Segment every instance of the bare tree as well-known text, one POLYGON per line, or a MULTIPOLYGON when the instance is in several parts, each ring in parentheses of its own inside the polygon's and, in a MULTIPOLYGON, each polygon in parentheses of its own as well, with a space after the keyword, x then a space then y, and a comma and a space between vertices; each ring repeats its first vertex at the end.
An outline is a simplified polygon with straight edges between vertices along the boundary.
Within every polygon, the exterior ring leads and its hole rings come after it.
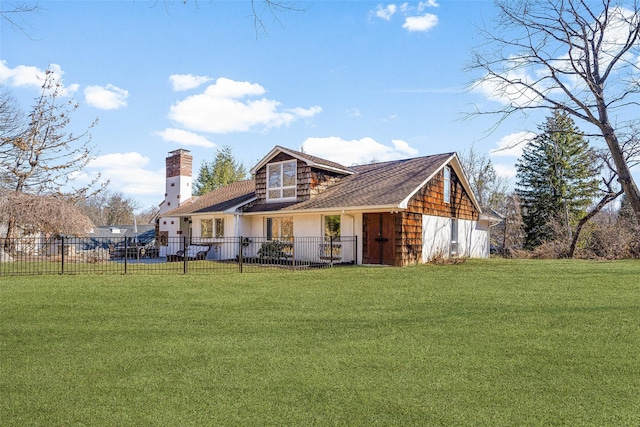
POLYGON ((589 211, 578 222, 575 230, 572 234, 572 238, 567 255, 568 258, 573 258, 576 250, 577 243, 580 238, 583 227, 608 205, 624 193, 621 188, 615 188, 614 180, 618 177, 614 167, 611 162, 611 157, 605 152, 598 152, 597 157, 602 164, 606 167, 606 175, 602 176, 600 184, 600 191, 601 197, 589 211))
POLYGON ((488 43, 474 52, 470 70, 480 72, 481 76, 473 82, 474 87, 503 102, 502 107, 492 111, 478 112, 497 114, 501 121, 515 113, 539 109, 559 109, 594 127, 593 136, 600 137, 606 142, 620 183, 632 206, 637 218, 640 218, 640 192, 630 172, 621 141, 624 125, 616 123, 619 117, 635 117, 640 89, 638 56, 640 52, 640 6, 634 1, 616 3, 610 0, 589 1, 585 0, 498 0, 499 19, 495 28, 480 30, 488 43))
POLYGON ((25 127, 10 138, 3 138, 0 142, 0 165, 4 177, 2 187, 14 191, 35 194, 49 194, 84 195, 93 186, 89 185, 76 188, 70 187, 75 173, 81 172, 92 158, 93 148, 89 143, 91 138, 88 132, 97 122, 92 123, 87 130, 80 134, 69 133, 68 129, 73 111, 79 106, 72 101, 62 100, 62 87, 51 71, 46 71, 41 93, 28 117, 28 122, 25 127))
POLYGON ((127 197, 119 192, 112 193, 107 191, 102 191, 98 193, 82 199, 78 201, 77 206, 92 220, 95 225, 102 226, 120 225, 133 223, 134 219, 134 211, 138 208, 138 204, 134 199, 127 197))
MULTIPOLYGON (((43 233, 48 234, 57 234, 62 233, 72 235, 83 235, 89 232, 93 227, 91 220, 72 204, 60 196, 50 196, 34 195, 0 189, 0 223, 9 224, 19 219, 23 234, 43 233)), ((5 241, 5 250, 11 246, 10 241, 5 241)))
POLYGON ((6 22, 13 30, 17 30, 26 34, 25 28, 28 24, 25 18, 29 14, 37 12, 39 9, 38 3, 28 2, 5 2, 0 3, 0 22, 6 22))
MULTIPOLYGON (((251 0, 245 3, 250 6, 251 14, 253 18, 255 31, 257 37, 260 32, 267 33, 268 27, 266 20, 269 19, 277 24, 282 25, 280 18, 282 14, 290 12, 301 12, 305 9, 300 7, 297 1, 281 0, 251 0)), ((197 7, 199 4, 199 0, 178 0, 182 5, 192 4, 197 7)), ((175 0, 164 0, 165 9, 178 1, 175 0)))
MULTIPOLYGON (((43 80, 42 90, 26 120, 17 127, 2 135, 0 142, 0 189, 20 194, 39 196, 51 196, 58 200, 72 203, 79 197, 84 197, 95 189, 98 177, 88 184, 74 187, 73 176, 82 172, 93 155, 93 147, 89 145, 90 140, 89 129, 94 126, 95 122, 84 132, 79 134, 70 133, 68 129, 73 111, 77 108, 77 104, 62 99, 62 86, 56 79, 54 73, 47 71, 43 80)), ((11 237, 16 227, 31 227, 24 217, 5 217, 6 236, 11 237)), ((26 198, 34 203, 33 214, 47 216, 47 210, 39 210, 34 198, 26 198)))
POLYGON ((143 210, 136 214, 136 219, 138 224, 153 224, 159 212, 159 206, 152 206, 143 210))
POLYGON ((511 193, 506 198, 504 216, 504 221, 499 225, 502 227, 503 239, 502 250, 504 256, 511 256, 514 252, 523 248, 524 238, 524 223, 522 217, 520 199, 516 193, 511 193))
POLYGON ((472 189, 477 200, 482 208, 490 208, 502 213, 504 210, 507 192, 509 185, 507 178, 499 176, 496 171, 491 160, 486 154, 479 153, 472 144, 469 148, 460 153, 460 159, 472 189))

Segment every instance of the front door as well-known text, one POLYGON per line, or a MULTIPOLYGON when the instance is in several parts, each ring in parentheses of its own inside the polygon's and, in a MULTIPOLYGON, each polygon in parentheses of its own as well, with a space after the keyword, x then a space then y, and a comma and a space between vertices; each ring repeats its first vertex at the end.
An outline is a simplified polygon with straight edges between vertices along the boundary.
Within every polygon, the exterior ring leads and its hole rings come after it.
POLYGON ((395 235, 394 216, 389 213, 376 213, 374 214, 365 214, 366 218, 367 255, 365 263, 376 264, 393 265, 395 256, 395 235))

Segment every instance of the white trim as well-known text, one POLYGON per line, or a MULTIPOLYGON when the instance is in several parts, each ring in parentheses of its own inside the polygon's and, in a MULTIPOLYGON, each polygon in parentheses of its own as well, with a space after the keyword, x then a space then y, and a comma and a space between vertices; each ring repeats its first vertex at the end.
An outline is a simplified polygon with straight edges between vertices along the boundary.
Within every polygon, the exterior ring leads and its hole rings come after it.
POLYGON ((281 152, 286 154, 290 156, 303 162, 309 166, 330 171, 338 172, 350 175, 354 173, 354 171, 334 167, 320 163, 313 162, 312 160, 300 156, 296 153, 294 153, 285 148, 280 146, 276 146, 255 166, 250 170, 250 174, 255 175, 258 170, 267 164, 268 164, 271 159, 281 152))
POLYGON ((463 187, 466 191, 472 202, 480 214, 482 210, 473 192, 461 166, 459 159, 456 153, 454 153, 435 171, 430 175, 397 206, 402 209, 406 209, 411 198, 419 191, 436 175, 446 166, 451 166, 459 179, 463 187))
POLYGON ((295 201, 297 198, 297 190, 298 176, 297 159, 283 161, 270 163, 266 164, 266 195, 265 200, 268 202, 280 202, 295 201), (270 179, 269 168, 275 166, 279 166, 280 172, 280 186, 276 187, 269 187, 270 179), (284 169, 286 164, 294 164, 294 184, 285 186, 284 183, 285 173, 284 169), (289 190, 294 189, 294 196, 283 197, 285 190, 289 190), (281 196, 282 197, 270 197, 270 191, 279 191, 281 196))

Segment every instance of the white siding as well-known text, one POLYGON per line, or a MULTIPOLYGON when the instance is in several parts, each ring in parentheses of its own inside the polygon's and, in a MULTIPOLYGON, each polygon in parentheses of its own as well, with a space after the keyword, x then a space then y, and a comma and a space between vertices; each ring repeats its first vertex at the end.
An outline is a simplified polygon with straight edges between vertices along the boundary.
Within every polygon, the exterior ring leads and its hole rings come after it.
POLYGON ((422 222, 422 240, 423 244, 422 253, 422 261, 427 262, 437 254, 449 255, 450 248, 451 226, 451 222, 450 218, 423 215, 422 222))
MULTIPOLYGON (((451 249, 451 219, 448 218, 423 215, 423 227, 422 234, 423 242, 422 261, 427 262, 434 256, 438 254, 449 256, 451 249)), ((458 220, 458 256, 474 258, 485 258, 489 256, 489 231, 488 223, 468 220, 458 220)))

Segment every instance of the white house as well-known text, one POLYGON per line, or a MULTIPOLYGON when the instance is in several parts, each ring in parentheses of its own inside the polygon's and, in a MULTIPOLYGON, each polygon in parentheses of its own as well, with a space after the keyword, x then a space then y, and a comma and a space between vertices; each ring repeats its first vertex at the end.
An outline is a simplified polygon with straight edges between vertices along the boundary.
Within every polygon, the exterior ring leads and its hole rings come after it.
MULTIPOLYGON (((182 236, 208 249, 216 248, 215 258, 234 258, 239 250, 236 245, 222 245, 231 238, 240 238, 299 242, 315 239, 339 243, 339 261, 361 264, 403 265, 426 262, 435 256, 489 257, 489 228, 497 218, 483 214, 471 190, 456 153, 450 153, 349 167, 277 145, 251 171, 253 179, 235 183, 198 197, 191 197, 191 157, 186 150, 174 150, 167 159, 167 188, 159 221, 161 255, 172 255, 182 248, 180 241, 173 238, 182 236)), ((319 251, 306 249, 296 243, 292 246, 298 256, 317 257, 319 251)))

